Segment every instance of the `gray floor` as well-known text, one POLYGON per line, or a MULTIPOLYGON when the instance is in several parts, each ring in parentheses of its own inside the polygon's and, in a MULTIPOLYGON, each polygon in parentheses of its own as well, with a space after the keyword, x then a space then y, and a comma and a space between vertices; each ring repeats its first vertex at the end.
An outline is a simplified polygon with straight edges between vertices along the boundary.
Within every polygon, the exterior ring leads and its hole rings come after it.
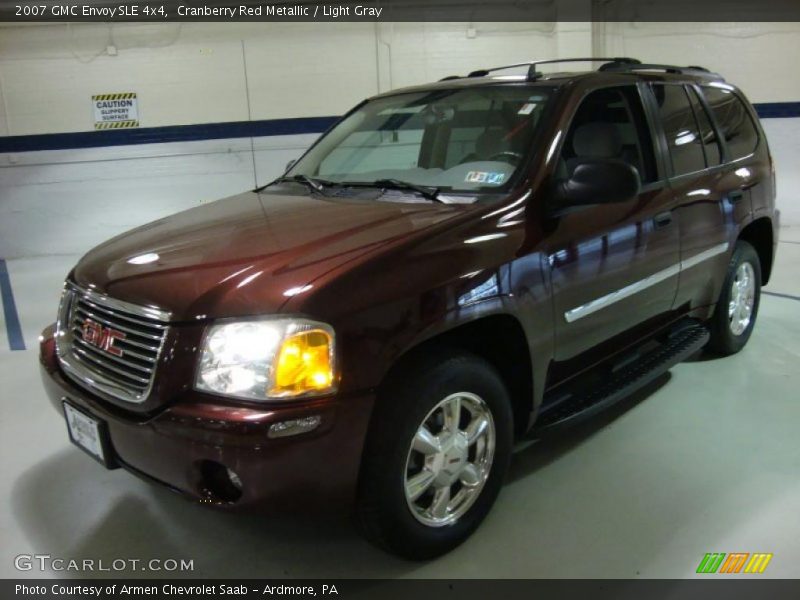
POLYGON ((42 576, 38 571, 16 572, 13 556, 38 553, 56 557, 102 559, 108 563, 117 558, 193 558, 194 576, 317 577, 691 577, 705 552, 772 552, 774 556, 763 577, 797 577, 800 573, 800 442, 800 230, 784 230, 773 281, 764 294, 757 326, 747 350, 727 360, 700 359, 679 365, 648 390, 591 423, 554 440, 529 446, 515 455, 509 479, 490 517, 467 543, 442 559, 422 564, 404 562, 381 553, 358 538, 346 521, 270 515, 259 518, 222 513, 194 505, 119 471, 107 472, 68 443, 63 421, 47 404, 39 382, 35 345, 39 328, 53 319, 61 280, 76 257, 55 257, 9 261, 9 269, 28 349, 11 353, 0 322, 0 440, 2 445, 0 523, 0 577, 42 576))

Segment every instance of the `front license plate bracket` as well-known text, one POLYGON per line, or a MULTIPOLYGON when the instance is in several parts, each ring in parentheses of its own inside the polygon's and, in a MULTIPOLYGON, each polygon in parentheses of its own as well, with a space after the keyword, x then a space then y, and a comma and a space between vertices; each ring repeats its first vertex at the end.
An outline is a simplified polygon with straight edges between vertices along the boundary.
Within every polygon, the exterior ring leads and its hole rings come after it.
POLYGON ((102 465, 109 469, 117 468, 118 466, 110 441, 107 423, 64 399, 62 404, 70 441, 102 465))

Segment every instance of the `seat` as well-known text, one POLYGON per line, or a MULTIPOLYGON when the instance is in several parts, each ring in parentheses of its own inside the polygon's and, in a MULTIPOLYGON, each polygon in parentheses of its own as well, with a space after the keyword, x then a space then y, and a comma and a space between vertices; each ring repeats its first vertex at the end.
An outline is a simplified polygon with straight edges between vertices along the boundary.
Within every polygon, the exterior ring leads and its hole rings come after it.
POLYGON ((607 122, 591 122, 578 126, 574 131, 571 141, 572 158, 559 160, 557 179, 566 179, 570 177, 578 164, 588 159, 620 160, 629 164, 640 172, 638 154, 635 148, 624 145, 620 130, 616 124, 607 122))
POLYGON ((567 175, 571 175, 578 163, 590 159, 623 159, 623 143, 618 129, 615 124, 604 122, 592 122, 579 126, 574 132, 572 138, 572 146, 574 157, 566 160, 567 175))
POLYGON ((496 127, 489 127, 476 138, 474 151, 470 153, 461 159, 460 163, 487 160, 499 153, 509 150, 509 145, 505 137, 507 131, 505 128, 494 126, 496 127))

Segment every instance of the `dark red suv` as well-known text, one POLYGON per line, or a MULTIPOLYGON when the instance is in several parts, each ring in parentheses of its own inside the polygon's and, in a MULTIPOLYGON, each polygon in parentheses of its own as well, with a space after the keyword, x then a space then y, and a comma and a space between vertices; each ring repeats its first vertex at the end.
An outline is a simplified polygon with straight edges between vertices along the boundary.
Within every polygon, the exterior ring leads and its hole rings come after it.
POLYGON ((65 413, 71 439, 109 468, 120 466, 202 502, 228 506, 282 506, 310 498, 354 504, 359 526, 369 539, 404 557, 425 558, 447 551, 466 538, 487 514, 500 489, 514 439, 543 435, 608 407, 702 347, 722 355, 740 351, 753 331, 761 286, 769 280, 777 239, 774 170, 766 139, 755 112, 739 90, 702 68, 642 64, 634 59, 599 59, 597 71, 542 74, 537 63, 523 63, 528 75, 493 75, 490 70, 376 96, 356 106, 278 179, 259 189, 162 219, 110 240, 89 252, 67 277, 57 323, 44 330, 41 348, 44 382, 53 404, 65 413))

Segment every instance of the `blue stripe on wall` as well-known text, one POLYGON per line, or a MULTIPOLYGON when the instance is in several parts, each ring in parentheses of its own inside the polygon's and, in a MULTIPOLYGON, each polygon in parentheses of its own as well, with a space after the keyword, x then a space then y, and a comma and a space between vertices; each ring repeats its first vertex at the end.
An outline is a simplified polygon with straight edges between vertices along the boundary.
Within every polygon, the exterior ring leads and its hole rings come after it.
POLYGON ((787 118, 800 117, 800 102, 780 102, 776 103, 761 103, 753 104, 760 118, 787 118))
POLYGON ((321 133, 333 125, 340 118, 334 116, 231 122, 130 129, 51 134, 0 137, 0 152, 21 152, 43 150, 56 150, 156 143, 179 142, 219 139, 321 133))
MULTIPOLYGON (((97 147, 237 138, 322 133, 332 126, 339 118, 334 116, 231 122, 115 130, 0 137, 0 152, 22 152, 44 150, 58 150, 97 147)), ((782 102, 778 103, 760 103, 754 105, 760 118, 781 118, 800 117, 800 102, 782 102)))
POLYGON ((15 303, 9 275, 6 263, 4 259, 0 259, 0 296, 2 302, 9 346, 12 351, 17 350, 25 350, 25 346, 20 323, 15 303))

